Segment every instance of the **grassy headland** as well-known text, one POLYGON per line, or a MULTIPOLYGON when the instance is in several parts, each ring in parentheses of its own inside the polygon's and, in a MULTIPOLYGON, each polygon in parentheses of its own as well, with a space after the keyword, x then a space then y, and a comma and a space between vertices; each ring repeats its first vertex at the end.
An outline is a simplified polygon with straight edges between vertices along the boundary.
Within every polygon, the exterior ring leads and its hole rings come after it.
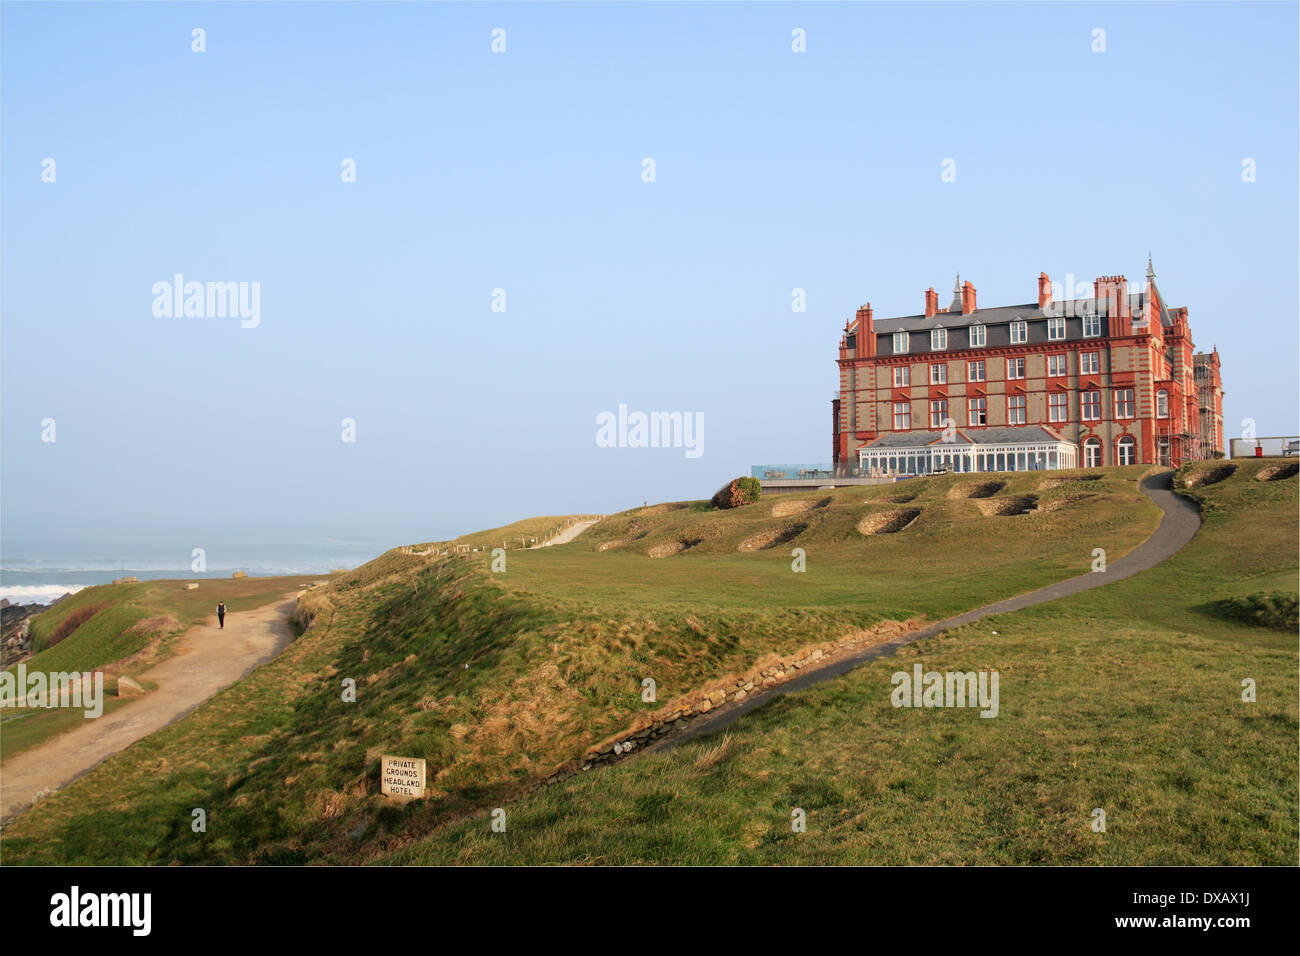
MULTIPOLYGON (((434 831, 449 820, 506 802, 610 736, 767 657, 899 622, 935 619, 1087 571, 1097 546, 1113 560, 1142 542, 1156 526, 1160 512, 1135 489, 1141 467, 1100 472, 938 477, 891 485, 775 497, 729 512, 712 512, 700 501, 654 506, 608 517, 575 543, 550 549, 508 551, 505 572, 492 572, 490 553, 442 558, 429 546, 397 549, 304 595, 298 611, 310 628, 277 658, 180 721, 119 754, 94 773, 25 813, 4 831, 4 848, 9 862, 117 862, 356 861, 434 831), (430 799, 392 807, 378 794, 378 760, 384 752, 425 758, 429 762, 430 799), (208 809, 209 831, 199 836, 188 829, 192 807, 208 809), (640 697, 646 676, 657 682, 656 702, 640 697), (356 703, 343 701, 343 679, 356 680, 356 703), (794 548, 803 549, 807 571, 792 570, 794 548)), ((485 548, 513 534, 509 526, 473 537, 485 548)))

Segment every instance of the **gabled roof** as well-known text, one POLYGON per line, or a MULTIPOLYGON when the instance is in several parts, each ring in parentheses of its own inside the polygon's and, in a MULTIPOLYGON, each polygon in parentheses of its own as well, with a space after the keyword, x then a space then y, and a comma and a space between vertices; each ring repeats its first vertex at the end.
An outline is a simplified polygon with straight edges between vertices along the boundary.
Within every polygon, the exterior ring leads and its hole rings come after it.
POLYGON ((1067 441, 1047 427, 1038 425, 954 429, 955 435, 949 442, 943 442, 943 431, 912 431, 887 433, 859 450, 879 450, 897 448, 915 448, 941 444, 967 446, 975 445, 1062 442, 1067 441))

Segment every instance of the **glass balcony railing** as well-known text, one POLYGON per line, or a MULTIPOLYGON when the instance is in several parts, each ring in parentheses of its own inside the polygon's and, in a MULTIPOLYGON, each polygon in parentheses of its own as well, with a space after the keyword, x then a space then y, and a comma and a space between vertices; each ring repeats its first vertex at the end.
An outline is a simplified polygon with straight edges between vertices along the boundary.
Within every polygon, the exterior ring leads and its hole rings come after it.
POLYGON ((857 478, 869 477, 866 470, 854 463, 818 463, 812 464, 769 464, 752 466, 751 476, 760 480, 857 478))

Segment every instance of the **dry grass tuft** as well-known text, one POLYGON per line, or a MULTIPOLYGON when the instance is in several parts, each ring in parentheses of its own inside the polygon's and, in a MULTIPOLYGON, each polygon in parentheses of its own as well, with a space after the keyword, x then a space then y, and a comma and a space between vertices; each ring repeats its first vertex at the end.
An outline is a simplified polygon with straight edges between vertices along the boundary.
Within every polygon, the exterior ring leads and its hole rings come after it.
POLYGON ((177 619, 170 615, 161 615, 140 620, 127 629, 125 633, 142 634, 156 634, 167 633, 178 629, 182 626, 177 619))
POLYGON ((707 770, 720 764, 731 755, 733 742, 730 733, 724 733, 723 737, 712 745, 704 749, 698 754, 694 763, 696 770, 707 770))

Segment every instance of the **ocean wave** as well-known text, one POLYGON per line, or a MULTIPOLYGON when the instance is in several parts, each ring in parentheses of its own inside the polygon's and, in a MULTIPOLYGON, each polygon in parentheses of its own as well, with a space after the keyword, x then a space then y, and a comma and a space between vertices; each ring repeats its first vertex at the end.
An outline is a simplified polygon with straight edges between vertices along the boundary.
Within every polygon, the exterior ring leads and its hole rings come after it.
POLYGON ((74 593, 88 586, 81 584, 62 585, 0 586, 0 598, 8 599, 12 604, 28 604, 32 603, 47 604, 65 594, 74 593))

